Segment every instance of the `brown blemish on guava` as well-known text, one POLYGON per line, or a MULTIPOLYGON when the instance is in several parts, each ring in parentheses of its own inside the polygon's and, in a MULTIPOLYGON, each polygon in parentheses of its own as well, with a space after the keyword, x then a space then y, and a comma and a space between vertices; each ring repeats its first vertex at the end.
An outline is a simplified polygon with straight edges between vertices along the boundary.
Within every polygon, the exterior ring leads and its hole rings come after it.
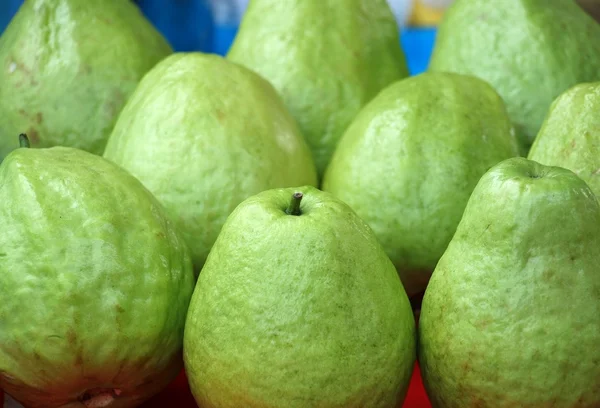
MULTIPOLYGON (((7 70, 9 74, 14 74, 17 70, 22 72, 25 78, 23 79, 29 79, 32 86, 37 86, 38 83, 33 75, 32 71, 23 64, 19 62, 12 58, 8 62, 7 70)), ((23 85, 23 81, 18 83, 15 83, 15 87, 18 88, 23 85)))
POLYGON ((550 269, 546 269, 542 274, 542 278, 546 281, 552 281, 552 280, 555 276, 555 271, 554 271, 550 269))
POLYGON ((492 321, 489 319, 484 319, 479 321, 474 325, 479 329, 485 329, 492 321))
POLYGON ((107 24, 108 25, 113 25, 113 21, 110 19, 103 16, 99 16, 98 19, 103 22, 107 24))
POLYGON ((70 329, 67 333, 67 341, 70 346, 75 346, 77 342, 77 336, 74 330, 70 329))
POLYGON ((118 313, 124 313, 125 310, 118 304, 115 306, 118 313))
POLYGON ((465 375, 471 372, 472 370, 471 362, 474 360, 475 354, 471 349, 467 354, 466 357, 461 365, 462 371, 463 371, 463 375, 465 375))
POLYGON ((28 137, 31 144, 32 145, 34 146, 39 144, 40 140, 39 134, 38 133, 36 129, 30 128, 26 133, 28 137))
POLYGON ((488 404, 483 400, 478 397, 474 396, 476 397, 473 397, 471 405, 472 408, 484 408, 488 406, 488 404))
POLYGON ((92 71, 91 66, 88 64, 81 64, 79 69, 79 73, 83 75, 89 75, 92 71))
POLYGON ((35 116, 35 121, 37 124, 41 124, 43 120, 43 114, 41 112, 37 112, 35 116))
POLYGON ((600 168, 599 168, 593 172, 592 173, 591 175, 593 176, 598 175, 600 174, 600 168))
POLYGON ((123 92, 119 89, 114 88, 110 95, 105 102, 105 112, 108 118, 115 118, 119 114, 123 107, 126 101, 126 97, 123 92))
POLYGON ((576 402, 576 407, 583 407, 584 405, 584 401, 583 396, 579 396, 579 397, 576 402))
POLYGON ((32 75, 32 71, 29 69, 23 64, 19 62, 12 58, 10 58, 8 64, 7 68, 10 74, 14 73, 17 69, 30 76, 32 75))

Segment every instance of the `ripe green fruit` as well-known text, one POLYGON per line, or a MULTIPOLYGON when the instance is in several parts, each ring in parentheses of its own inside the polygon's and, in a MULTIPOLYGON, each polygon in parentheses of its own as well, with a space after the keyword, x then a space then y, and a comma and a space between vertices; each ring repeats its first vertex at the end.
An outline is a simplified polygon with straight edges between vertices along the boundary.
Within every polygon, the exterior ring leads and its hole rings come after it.
POLYGON ((572 170, 588 184, 597 197, 600 197, 600 114, 600 82, 579 84, 571 88, 559 96, 553 103, 529 153, 528 158, 545 165, 558 166, 572 170))
POLYGON ((475 75, 489 82, 499 93, 505 101, 510 116, 517 129, 517 134, 521 142, 522 152, 526 154, 541 126, 545 115, 553 100, 570 87, 582 82, 600 81, 600 24, 584 11, 575 0, 523 0, 501 1, 479 0, 455 0, 445 13, 439 28, 429 70, 452 72, 475 75))
POLYGON ((184 338, 184 360, 192 392, 198 404, 204 408, 318 407, 323 408, 394 408, 404 400, 415 361, 415 324, 410 304, 395 269, 370 229, 347 205, 333 196, 309 186, 299 188, 275 189, 262 192, 243 201, 228 218, 203 268, 190 305, 184 338))
POLYGON ((26 139, 22 138, 23 147, 7 155, 0 168, 0 297, 0 387, 27 407, 135 407, 167 385, 182 368, 181 353, 184 323, 195 280, 188 249, 156 200, 133 176, 101 157, 78 149, 63 147, 28 149, 26 139))
POLYGON ((170 216, 183 234, 192 252, 195 267, 200 269, 226 218, 241 201, 258 192, 271 188, 317 183, 315 167, 309 149, 296 124, 272 86, 265 80, 250 70, 216 55, 196 53, 179 53, 166 58, 145 76, 122 112, 107 145, 104 156, 122 166, 135 176, 162 202, 170 216))
POLYGON ((570 170, 542 165, 524 158, 514 158, 501 162, 484 175, 473 192, 453 239, 434 271, 422 303, 419 325, 419 356, 425 386, 434 408, 494 407, 501 408, 591 408, 600 406, 600 276, 598 269, 600 262, 600 206, 588 185, 570 170))
POLYGON ((468 199, 479 178, 491 167, 504 159, 518 155, 518 145, 504 105, 498 94, 485 82, 474 77, 447 73, 424 73, 398 82, 386 88, 363 109, 351 124, 339 143, 323 181, 323 190, 333 193, 355 210, 372 228, 399 272, 410 297, 424 290, 431 273, 447 246, 459 222, 468 199))
POLYGON ((0 139, 0 161, 18 145, 13 135, 25 132, 29 135, 32 147, 48 147, 60 145, 79 148, 100 155, 120 111, 142 76, 160 60, 172 52, 168 43, 145 18, 133 1, 113 0, 92 1, 86 0, 26 0, 0 38, 0 139))
POLYGON ((398 39, 399 31, 394 17, 386 0, 273 0, 251 0, 242 20, 238 33, 227 55, 228 59, 242 64, 257 72, 272 83, 297 121, 312 151, 319 175, 321 177, 342 134, 359 110, 383 88, 393 82, 408 76, 405 58, 398 39))

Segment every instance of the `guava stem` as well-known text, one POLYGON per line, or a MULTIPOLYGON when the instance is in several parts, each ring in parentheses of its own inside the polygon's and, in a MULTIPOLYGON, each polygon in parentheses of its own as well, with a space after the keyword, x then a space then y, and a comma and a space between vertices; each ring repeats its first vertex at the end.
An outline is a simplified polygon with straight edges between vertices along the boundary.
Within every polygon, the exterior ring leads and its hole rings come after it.
POLYGON ((19 135, 19 143, 21 148, 30 148, 30 143, 28 138, 26 134, 23 133, 19 135))
POLYGON ((292 196, 290 203, 286 211, 287 214, 292 215, 298 216, 301 215, 300 206, 301 201, 304 195, 300 192, 295 192, 292 196))

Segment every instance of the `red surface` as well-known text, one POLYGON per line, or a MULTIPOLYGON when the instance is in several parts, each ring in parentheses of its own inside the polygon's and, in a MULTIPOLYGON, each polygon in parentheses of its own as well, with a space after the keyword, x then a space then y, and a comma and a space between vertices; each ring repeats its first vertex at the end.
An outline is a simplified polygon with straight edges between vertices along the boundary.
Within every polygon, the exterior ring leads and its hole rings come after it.
MULTIPOLYGON (((140 408, 162 408, 166 407, 181 408, 198 408, 190 392, 185 374, 182 372, 174 382, 166 389, 140 408)), ((420 375, 420 371, 417 364, 412 377, 409 390, 403 408, 431 408, 423 387, 420 375)))

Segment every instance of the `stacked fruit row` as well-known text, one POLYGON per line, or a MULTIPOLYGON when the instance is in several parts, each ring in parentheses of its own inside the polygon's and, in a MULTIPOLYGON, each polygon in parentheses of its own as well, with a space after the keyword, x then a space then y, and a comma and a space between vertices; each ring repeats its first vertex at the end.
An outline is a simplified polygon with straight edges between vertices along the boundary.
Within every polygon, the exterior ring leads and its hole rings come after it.
POLYGON ((600 162, 600 25, 572 1, 515 0, 503 2, 457 0, 444 17, 429 72, 409 78, 394 17, 385 0, 351 0, 341 7, 338 0, 252 0, 227 58, 199 53, 176 53, 130 1, 33 0, 26 1, 0 40, 0 387, 27 407, 135 407, 165 387, 185 367, 193 394, 201 407, 394 407, 404 399, 415 360, 419 358, 427 391, 434 407, 595 407, 600 405, 600 162), (410 299, 425 292, 417 331, 410 299))

